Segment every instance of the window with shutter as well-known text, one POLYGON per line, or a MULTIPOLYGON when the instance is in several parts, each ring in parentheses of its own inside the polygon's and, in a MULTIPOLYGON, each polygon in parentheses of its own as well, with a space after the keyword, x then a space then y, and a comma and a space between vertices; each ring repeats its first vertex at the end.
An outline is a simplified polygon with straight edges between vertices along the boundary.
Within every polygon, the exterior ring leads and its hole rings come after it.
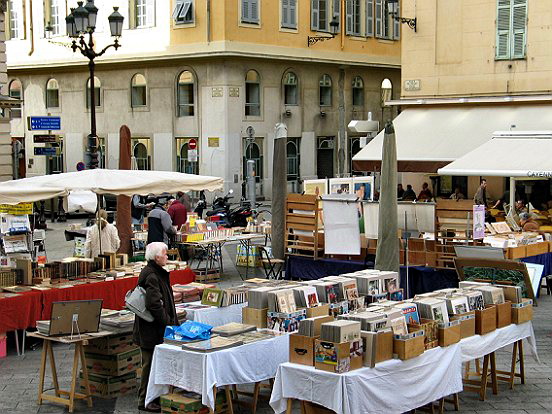
POLYGON ((173 14, 173 19, 176 24, 184 24, 193 23, 194 19, 193 0, 177 0, 173 14))
POLYGON ((524 58, 526 49, 526 31, 527 9, 527 4, 526 0, 514 0, 512 15, 512 44, 513 58, 524 58))
POLYGON ((147 27, 151 27, 155 26, 155 0, 146 0, 146 25, 147 27))
POLYGON ((289 26, 289 0, 281 0, 281 19, 282 21, 281 26, 285 28, 289 26))
POLYGON ((341 4, 341 0, 333 0, 333 11, 329 17, 329 21, 333 20, 335 18, 339 24, 337 30, 339 33, 341 22, 340 14, 341 12, 340 8, 341 4))
POLYGON ((242 0, 242 22, 249 22, 250 18, 249 16, 251 15, 249 13, 250 9, 249 0, 242 0))
POLYGON ((374 1, 372 0, 366 0, 366 36, 370 36, 370 37, 374 35, 374 1))
POLYGON ((375 0, 375 17, 376 15, 375 33, 376 37, 383 37, 383 22, 382 18, 383 12, 383 0, 375 0))
POLYGON ((401 25, 400 21, 395 19, 394 16, 400 16, 400 0, 396 0, 398 1, 392 5, 394 14, 391 16, 393 24, 393 39, 400 39, 400 29, 401 25))
POLYGON ((330 0, 318 0, 319 6, 318 31, 328 31, 328 1, 330 0))
POLYGON ((297 0, 289 0, 289 18, 290 26, 293 28, 297 28, 297 0))
POLYGON ((354 33, 353 23, 354 19, 353 18, 353 14, 354 0, 346 0, 346 34, 349 35, 353 35, 354 33))
POLYGON ((320 14, 319 7, 319 0, 311 0, 311 30, 316 31, 320 30, 319 29, 319 12, 320 14))
POLYGON ((527 0, 497 0, 496 40, 496 59, 520 59, 525 58, 526 50, 526 32, 527 10, 527 0))
POLYGON ((242 17, 241 21, 244 23, 255 24, 259 24, 259 0, 242 0, 242 17))

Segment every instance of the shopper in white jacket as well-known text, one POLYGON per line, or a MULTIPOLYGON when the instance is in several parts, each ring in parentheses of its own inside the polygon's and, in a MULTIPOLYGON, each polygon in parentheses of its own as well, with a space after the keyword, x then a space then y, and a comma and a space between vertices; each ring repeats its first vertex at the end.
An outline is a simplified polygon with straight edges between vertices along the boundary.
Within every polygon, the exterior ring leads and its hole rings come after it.
POLYGON ((91 226, 88 230, 85 245, 85 256, 88 258, 93 258, 98 256, 99 254, 108 252, 113 253, 117 252, 120 245, 120 241, 117 228, 114 225, 107 222, 107 212, 104 210, 100 210, 101 243, 101 253, 100 251, 100 245, 99 230, 97 224, 91 226))

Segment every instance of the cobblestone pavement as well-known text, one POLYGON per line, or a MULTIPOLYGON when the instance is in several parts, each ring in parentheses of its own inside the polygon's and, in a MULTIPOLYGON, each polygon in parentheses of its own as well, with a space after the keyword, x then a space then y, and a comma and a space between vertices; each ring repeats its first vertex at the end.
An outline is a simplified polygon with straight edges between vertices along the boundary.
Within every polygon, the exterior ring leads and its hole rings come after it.
MULTIPOLYGON (((460 397, 460 412, 465 413, 478 413, 482 414, 499 412, 504 413, 549 413, 552 409, 552 317, 552 296, 546 296, 543 289, 543 295, 535 311, 534 326, 540 360, 540 365, 530 357, 526 357, 526 385, 515 385, 514 390, 509 390, 505 383, 499 384, 499 393, 496 397, 489 391, 485 402, 479 401, 475 393, 462 393, 460 397)), ((16 356, 12 334, 9 338, 9 357, 0 360, 0 413, 61 413, 67 411, 58 405, 46 403, 41 406, 37 406, 37 395, 41 345, 28 340, 25 356, 16 356)), ((138 413, 136 395, 131 395, 109 400, 95 398, 92 410, 79 402, 74 412, 101 413, 115 413, 119 414, 138 413)), ((62 388, 68 388, 70 384, 70 373, 72 357, 72 347, 59 345, 54 348, 58 365, 58 376, 62 388)), ((48 242, 47 246, 49 259, 64 257, 71 254, 72 244, 64 241, 62 231, 49 231, 47 237, 48 242)), ((230 259, 234 256, 235 246, 233 251, 225 251, 225 284, 234 284, 239 282, 240 278, 230 259)), ((498 369, 505 368, 509 365, 510 356, 505 350, 497 353, 498 369)), ((273 412, 267 403, 268 391, 263 391, 267 399, 261 399, 257 413, 264 414, 273 412)), ((236 413, 249 413, 248 409, 236 407, 236 413)), ((46 386, 53 387, 51 380, 47 373, 46 386)), ((56 229, 62 229, 66 225, 53 224, 56 229)), ((299 407, 295 404, 293 413, 300 413, 299 407)))

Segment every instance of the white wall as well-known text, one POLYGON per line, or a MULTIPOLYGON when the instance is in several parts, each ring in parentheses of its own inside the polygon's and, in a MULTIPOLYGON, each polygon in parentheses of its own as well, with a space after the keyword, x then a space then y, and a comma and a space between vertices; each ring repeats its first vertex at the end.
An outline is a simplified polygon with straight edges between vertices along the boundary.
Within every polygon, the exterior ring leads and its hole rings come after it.
POLYGON ((84 150, 85 146, 84 139, 85 139, 82 133, 67 133, 64 137, 64 152, 65 172, 70 172, 77 171, 76 165, 78 162, 82 162, 86 163, 86 160, 84 158, 84 150))
POLYGON ((153 133, 153 162, 152 169, 160 171, 174 171, 174 156, 173 158, 174 150, 174 141, 172 133, 153 133))

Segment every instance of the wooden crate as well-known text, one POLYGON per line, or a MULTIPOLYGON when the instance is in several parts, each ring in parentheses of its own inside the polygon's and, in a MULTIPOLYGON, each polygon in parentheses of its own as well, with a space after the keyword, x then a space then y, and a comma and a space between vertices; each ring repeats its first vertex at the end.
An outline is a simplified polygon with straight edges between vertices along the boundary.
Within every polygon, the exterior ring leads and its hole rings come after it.
POLYGON ((321 228, 320 202, 317 195, 312 195, 288 194, 286 201, 285 236, 285 247, 289 254, 301 256, 312 257, 316 259, 323 255, 324 248, 323 243, 323 236, 321 228))

